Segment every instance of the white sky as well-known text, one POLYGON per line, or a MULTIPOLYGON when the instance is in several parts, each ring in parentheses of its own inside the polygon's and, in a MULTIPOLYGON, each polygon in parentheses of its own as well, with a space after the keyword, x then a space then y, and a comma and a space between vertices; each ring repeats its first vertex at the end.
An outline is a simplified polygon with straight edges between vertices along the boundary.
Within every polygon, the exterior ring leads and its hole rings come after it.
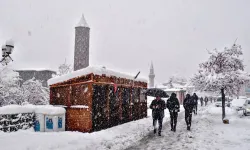
MULTIPOLYGON (((154 65, 157 82, 163 82, 167 80, 170 75, 177 74, 188 77, 195 73, 199 63, 207 59, 207 54, 206 49, 221 48, 225 46, 231 46, 238 36, 238 44, 241 44, 243 48, 245 64, 250 65, 250 0, 104 0, 42 0, 38 1, 32 0, 0 0, 0 41, 2 45, 6 39, 14 38, 16 45, 13 56, 14 60, 14 65, 18 68, 51 68, 56 70, 59 64, 63 63, 66 57, 68 62, 73 63, 74 43, 74 26, 77 24, 83 13, 91 29, 90 46, 90 65, 104 65, 107 67, 135 74, 140 70, 143 76, 148 76, 150 63, 152 59, 154 65)), ((246 71, 250 71, 249 66, 246 71)))

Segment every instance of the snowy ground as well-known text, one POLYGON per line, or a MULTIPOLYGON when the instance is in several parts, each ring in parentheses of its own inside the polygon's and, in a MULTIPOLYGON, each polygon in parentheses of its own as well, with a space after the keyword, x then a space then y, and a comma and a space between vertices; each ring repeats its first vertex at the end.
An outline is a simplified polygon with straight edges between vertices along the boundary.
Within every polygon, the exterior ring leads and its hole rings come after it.
POLYGON ((162 149, 200 149, 198 150, 207 149, 241 149, 245 150, 250 148, 250 117, 243 117, 232 109, 227 107, 227 118, 231 119, 229 125, 222 124, 221 117, 221 108, 214 107, 213 105, 208 105, 210 106, 200 108, 197 116, 193 117, 192 131, 186 131, 186 126, 184 120, 184 113, 181 112, 178 119, 179 120, 176 133, 170 132, 169 121, 169 115, 166 110, 164 121, 164 129, 161 137, 157 136, 152 133, 152 118, 150 117, 121 125, 105 130, 89 134, 90 133, 68 132, 46 133, 39 133, 32 131, 20 131, 12 133, 0 133, 0 140, 1 150, 12 150, 16 149, 21 150, 80 150, 90 149, 88 150, 96 149, 100 150, 111 149, 119 150, 124 149, 162 149))
POLYGON ((238 113, 230 108, 226 108, 227 117, 230 121, 230 125, 222 124, 221 115, 221 107, 216 107, 212 104, 207 107, 203 107, 199 109, 197 116, 193 116, 192 128, 191 131, 187 131, 184 119, 184 115, 182 113, 179 117, 179 122, 176 133, 170 132, 169 130, 170 128, 168 124, 164 125, 165 129, 161 138, 151 132, 151 134, 143 139, 135 145, 127 149, 132 150, 139 149, 150 150, 161 150, 170 149, 181 150, 185 149, 190 150, 190 149, 195 150, 206 150, 210 149, 214 150, 218 149, 219 150, 236 150, 234 149, 249 150, 250 148, 250 117, 242 117, 242 113, 238 113))
MULTIPOLYGON (((127 148, 132 145, 139 142, 143 138, 149 134, 153 130, 152 123, 151 110, 148 110, 148 118, 146 118, 124 124, 104 130, 97 132, 92 133, 68 132, 41 133, 35 132, 32 130, 27 131, 27 130, 10 133, 6 133, 0 132, 0 140, 1 150, 83 150, 87 149, 90 150, 95 149, 99 150, 112 149, 119 150, 127 148)), ((169 114, 166 109, 165 114, 164 122, 169 121, 169 114)), ((181 106, 181 112, 183 112, 183 108, 181 106)))

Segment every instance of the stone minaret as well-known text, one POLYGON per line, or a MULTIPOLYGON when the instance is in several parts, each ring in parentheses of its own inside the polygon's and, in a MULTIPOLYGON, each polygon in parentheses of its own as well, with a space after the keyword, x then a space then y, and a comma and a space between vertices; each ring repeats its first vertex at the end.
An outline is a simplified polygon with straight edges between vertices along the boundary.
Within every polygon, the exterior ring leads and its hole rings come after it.
POLYGON ((74 61, 74 71, 84 68, 88 67, 89 65, 89 37, 90 29, 84 17, 84 15, 82 15, 82 17, 80 21, 75 28, 75 44, 74 61))
POLYGON ((151 62, 150 70, 149 77, 149 86, 150 88, 154 87, 154 80, 155 76, 154 72, 153 63, 151 62))

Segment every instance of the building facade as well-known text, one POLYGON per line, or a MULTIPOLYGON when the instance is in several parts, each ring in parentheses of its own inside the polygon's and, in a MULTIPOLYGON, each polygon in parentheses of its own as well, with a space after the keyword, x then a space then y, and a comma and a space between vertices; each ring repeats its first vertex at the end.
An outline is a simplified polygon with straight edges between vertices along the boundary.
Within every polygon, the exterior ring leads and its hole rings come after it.
POLYGON ((250 98, 250 85, 246 87, 245 92, 247 97, 250 98))
POLYGON ((46 87, 48 87, 47 81, 51 78, 52 78, 52 75, 55 74, 56 74, 56 72, 51 70, 16 70, 19 74, 19 75, 22 80, 20 81, 20 85, 21 85, 26 81, 30 79, 35 78, 36 80, 40 80, 41 81, 43 86, 46 87))

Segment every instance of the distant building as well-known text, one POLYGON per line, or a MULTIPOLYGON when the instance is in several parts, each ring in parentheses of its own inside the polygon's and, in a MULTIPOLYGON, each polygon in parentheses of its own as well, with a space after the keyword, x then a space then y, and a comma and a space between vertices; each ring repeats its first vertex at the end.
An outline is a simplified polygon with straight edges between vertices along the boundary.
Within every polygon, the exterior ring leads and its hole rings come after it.
POLYGON ((56 72, 51 70, 30 70, 26 69, 28 70, 16 70, 19 74, 21 79, 22 79, 20 83, 21 85, 26 81, 33 78, 33 77, 37 80, 38 80, 42 81, 42 85, 45 87, 48 87, 47 81, 51 78, 52 78, 52 75, 55 74, 56 74, 56 72))
POLYGON ((246 96, 250 98, 250 86, 247 86, 245 90, 246 96))
POLYGON ((173 92, 174 93, 176 94, 180 104, 183 104, 184 99, 186 94, 188 91, 187 92, 187 87, 182 86, 181 88, 176 87, 170 88, 168 86, 162 84, 158 85, 155 87, 163 90, 170 96, 173 92))
POLYGON ((153 63, 151 62, 150 70, 149 77, 149 86, 150 88, 154 87, 154 80, 155 76, 154 72, 153 63))
POLYGON ((243 85, 239 92, 237 96, 239 97, 240 96, 245 96, 250 97, 250 85, 243 85))
POLYGON ((89 66, 89 43, 90 29, 83 15, 80 21, 75 28, 75 43, 74 60, 74 71, 79 70, 85 68, 89 66))

